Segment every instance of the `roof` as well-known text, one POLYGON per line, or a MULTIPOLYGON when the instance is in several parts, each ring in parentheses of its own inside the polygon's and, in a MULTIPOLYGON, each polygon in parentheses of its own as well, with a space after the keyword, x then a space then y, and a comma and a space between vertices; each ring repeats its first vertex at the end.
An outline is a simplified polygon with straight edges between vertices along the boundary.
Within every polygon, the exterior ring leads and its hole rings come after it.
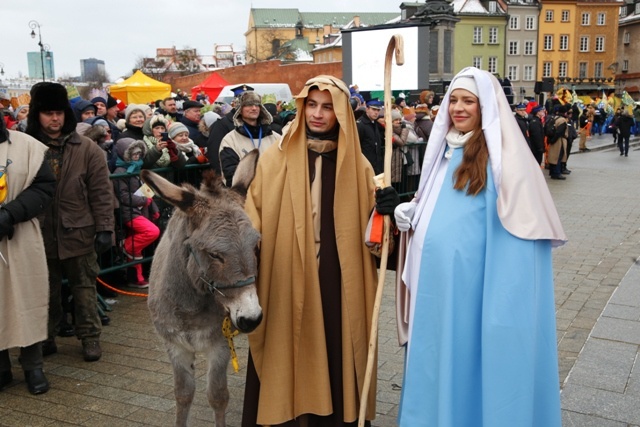
POLYGON ((313 57, 311 53, 310 53, 313 47, 305 38, 295 38, 288 41, 281 46, 282 54, 276 59, 280 59, 283 61, 313 61, 313 57))
MULTIPOLYGON (((454 14, 479 14, 488 15, 493 14, 486 9, 479 0, 452 0, 452 4, 454 9, 454 14)), ((505 12, 500 8, 499 4, 496 4, 496 13, 501 14, 505 12)))
POLYGON ((359 16, 361 25, 368 26, 382 24, 399 16, 399 12, 307 12, 300 12, 299 9, 254 9, 250 9, 253 17, 253 23, 256 28, 275 27, 286 27, 291 28, 295 27, 298 22, 302 23, 304 28, 321 28, 325 25, 329 24, 335 27, 342 27, 346 26, 353 20, 354 16, 359 16))

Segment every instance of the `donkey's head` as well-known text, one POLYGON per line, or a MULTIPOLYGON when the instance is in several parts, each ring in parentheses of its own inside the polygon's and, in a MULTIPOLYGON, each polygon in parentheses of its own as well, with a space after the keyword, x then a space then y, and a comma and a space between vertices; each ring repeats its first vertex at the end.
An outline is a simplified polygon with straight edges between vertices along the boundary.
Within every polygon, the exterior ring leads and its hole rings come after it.
POLYGON ((258 156, 258 150, 254 150, 242 159, 237 168, 231 188, 224 187, 221 177, 210 171, 203 173, 203 181, 199 190, 188 184, 177 186, 154 173, 146 170, 141 171, 141 178, 159 196, 176 207, 174 214, 168 224, 165 237, 173 239, 172 246, 176 249, 171 262, 183 264, 191 284, 200 295, 213 294, 216 300, 227 310, 234 325, 242 332, 250 332, 258 326, 262 318, 262 311, 257 298, 255 282, 257 271, 257 250, 261 236, 253 227, 243 208, 248 187, 254 177, 258 156))

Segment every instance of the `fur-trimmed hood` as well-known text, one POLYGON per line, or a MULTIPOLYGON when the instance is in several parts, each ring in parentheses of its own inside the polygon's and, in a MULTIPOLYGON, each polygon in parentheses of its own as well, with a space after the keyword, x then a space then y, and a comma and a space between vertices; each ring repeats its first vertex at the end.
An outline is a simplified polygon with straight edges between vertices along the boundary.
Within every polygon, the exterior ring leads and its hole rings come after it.
POLYGON ((126 162, 131 162, 131 153, 135 150, 140 149, 142 152, 140 159, 143 159, 147 151, 147 147, 144 141, 132 139, 134 138, 120 138, 116 143, 116 152, 119 158, 126 162))

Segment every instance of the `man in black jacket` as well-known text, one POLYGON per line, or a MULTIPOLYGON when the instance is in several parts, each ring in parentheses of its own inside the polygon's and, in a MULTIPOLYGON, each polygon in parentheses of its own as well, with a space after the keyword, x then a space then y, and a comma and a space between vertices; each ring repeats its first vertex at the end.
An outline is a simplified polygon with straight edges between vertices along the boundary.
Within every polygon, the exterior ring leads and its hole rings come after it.
POLYGON ((379 100, 375 99, 367 101, 365 114, 360 117, 357 122, 357 127, 361 146, 361 150, 364 156, 368 159, 372 166, 376 175, 383 173, 384 151, 384 130, 378 122, 378 118, 382 105, 379 100))
POLYGON ((49 391, 49 382, 44 374, 41 341, 47 336, 48 286, 48 276, 44 245, 37 216, 43 213, 53 199, 56 186, 56 179, 45 157, 46 147, 25 133, 6 130, 3 114, 0 110, 0 284, 0 323, 4 326, 0 339, 0 390, 10 384, 13 379, 8 349, 14 347, 20 347, 20 362, 23 368, 28 390, 31 394, 41 394, 49 391))
POLYGON ((544 130, 543 119, 545 114, 545 110, 543 106, 539 105, 532 109, 531 113, 532 115, 529 125, 529 145, 533 155, 539 166, 542 162, 545 147, 544 146, 544 130))

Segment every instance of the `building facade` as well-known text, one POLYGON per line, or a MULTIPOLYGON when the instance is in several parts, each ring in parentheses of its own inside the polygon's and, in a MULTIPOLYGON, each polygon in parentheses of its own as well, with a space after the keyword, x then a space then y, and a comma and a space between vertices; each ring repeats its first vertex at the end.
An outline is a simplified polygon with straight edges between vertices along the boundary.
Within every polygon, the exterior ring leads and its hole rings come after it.
POLYGON ((452 3, 456 17, 461 20, 455 25, 454 38, 455 51, 453 63, 454 67, 454 74, 466 67, 471 66, 493 73, 501 78, 505 77, 505 49, 507 13, 497 1, 463 0, 453 0, 452 3))
POLYGON ((105 66, 105 61, 94 58, 89 58, 87 59, 81 59, 80 62, 81 76, 81 80, 85 82, 88 81, 96 81, 104 79, 106 75, 105 66))
POLYGON ((613 89, 614 67, 616 59, 618 32, 617 17, 619 13, 620 2, 613 0, 543 0, 539 20, 538 47, 538 78, 553 78, 557 85, 570 86, 578 92, 589 92, 613 89))
POLYGON ((37 79, 48 80, 55 80, 54 55, 52 51, 38 51, 36 52, 27 52, 28 67, 29 73, 29 78, 39 80, 37 79))
POLYGON ((506 30, 506 35, 505 77, 509 79, 513 88, 514 95, 516 102, 521 102, 526 97, 534 96, 535 84, 538 77, 537 71, 538 45, 537 39, 538 32, 539 10, 540 3, 536 0, 508 0, 507 5, 508 18, 506 30))
POLYGON ((248 28, 245 33, 246 47, 246 63, 253 63, 264 60, 275 59, 295 60, 294 56, 301 55, 306 60, 312 60, 312 51, 316 45, 323 44, 323 38, 325 34, 339 33, 341 29, 346 28, 383 24, 399 16, 400 12, 381 13, 337 12, 333 13, 301 12, 297 9, 258 9, 252 8, 250 12, 248 28), (298 52, 302 46, 306 46, 306 53, 298 52))
POLYGON ((636 101, 640 101, 640 0, 628 0, 620 7, 619 27, 617 49, 617 59, 614 68, 616 83, 616 93, 620 93, 624 90, 636 101))

